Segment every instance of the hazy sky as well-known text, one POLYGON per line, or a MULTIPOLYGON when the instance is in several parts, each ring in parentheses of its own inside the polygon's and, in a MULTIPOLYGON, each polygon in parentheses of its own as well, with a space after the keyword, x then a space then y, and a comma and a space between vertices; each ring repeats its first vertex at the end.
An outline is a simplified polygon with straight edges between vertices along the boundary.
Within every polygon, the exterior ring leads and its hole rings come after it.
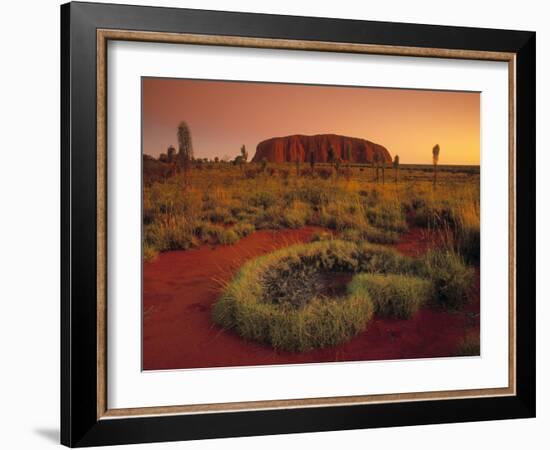
POLYGON ((441 146, 440 164, 480 164, 480 94, 473 93, 394 89, 316 86, 244 82, 230 82, 153 78, 143 78, 143 152, 155 156, 165 151, 169 145, 177 146, 176 129, 180 121, 185 120, 191 128, 195 157, 236 156, 244 143, 251 159, 259 142, 272 137, 299 134, 309 135, 331 133, 363 138, 385 146, 392 156, 399 154, 401 163, 431 163, 431 149, 437 143, 441 146))

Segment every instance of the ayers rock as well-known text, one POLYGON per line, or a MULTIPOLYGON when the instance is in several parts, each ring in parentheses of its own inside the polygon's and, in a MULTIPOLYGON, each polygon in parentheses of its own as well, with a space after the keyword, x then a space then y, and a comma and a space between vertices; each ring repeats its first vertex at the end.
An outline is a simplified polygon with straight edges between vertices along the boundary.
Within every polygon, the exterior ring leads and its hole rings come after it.
POLYGON ((262 141, 257 146, 252 162, 260 162, 264 157, 270 162, 279 163, 300 161, 305 162, 309 161, 310 152, 315 152, 315 162, 327 162, 329 145, 333 147, 336 157, 340 157, 343 161, 347 161, 347 149, 350 148, 351 163, 372 163, 374 152, 379 152, 385 159, 387 163, 392 163, 391 155, 385 147, 364 139, 331 134, 322 134, 313 136, 299 135, 294 135, 282 137, 277 137, 262 141))

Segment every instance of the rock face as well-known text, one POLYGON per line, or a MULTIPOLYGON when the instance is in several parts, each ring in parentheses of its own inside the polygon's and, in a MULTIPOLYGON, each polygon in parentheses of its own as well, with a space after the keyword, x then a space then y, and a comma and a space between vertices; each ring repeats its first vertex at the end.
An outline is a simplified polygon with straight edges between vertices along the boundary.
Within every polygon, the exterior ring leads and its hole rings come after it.
POLYGON ((351 163, 372 163, 375 152, 379 153, 388 164, 392 162, 391 156, 387 149, 380 145, 363 139, 332 134, 323 134, 314 136, 294 135, 283 137, 277 137, 262 141, 257 146, 252 162, 259 162, 265 157, 267 161, 275 163, 294 162, 298 160, 305 163, 309 162, 309 156, 312 151, 315 155, 315 162, 321 163, 327 162, 330 145, 334 149, 335 157, 347 162, 349 157, 351 163))

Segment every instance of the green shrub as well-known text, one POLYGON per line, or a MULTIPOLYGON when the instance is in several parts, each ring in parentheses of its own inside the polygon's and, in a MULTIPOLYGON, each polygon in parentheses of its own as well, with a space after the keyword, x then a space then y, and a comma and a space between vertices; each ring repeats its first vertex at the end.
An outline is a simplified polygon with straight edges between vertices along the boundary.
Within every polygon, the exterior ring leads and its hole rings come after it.
POLYGON ((308 184, 303 185, 291 191, 286 192, 284 196, 285 201, 289 204, 295 200, 299 200, 309 204, 315 208, 328 204, 330 195, 330 191, 325 188, 326 183, 322 183, 316 180, 308 180, 308 184))
POLYGON ((149 262, 155 260, 158 255, 158 250, 154 247, 147 243, 144 243, 143 248, 143 258, 144 262, 149 262))
POLYGON ((324 231, 314 231, 316 232, 312 233, 311 238, 310 237, 311 242, 323 241, 327 240, 331 240, 333 237, 331 233, 324 231))
POLYGON ((364 230, 363 235, 366 240, 373 243, 386 244, 396 244, 399 240, 399 235, 395 232, 372 227, 367 228, 369 229, 364 230))
POLYGON ((243 237, 247 236, 255 231, 255 227, 253 224, 244 222, 238 222, 233 228, 233 230, 241 237, 243 237))
POLYGON ((226 228, 222 226, 217 224, 213 224, 209 222, 202 222, 197 228, 197 232, 200 236, 203 241, 212 244, 218 244, 227 245, 232 244, 240 240, 240 236, 237 231, 233 228, 226 228))
POLYGON ((231 224, 235 222, 235 220, 233 216, 229 210, 225 208, 217 206, 212 210, 207 213, 206 217, 214 223, 231 224))
POLYGON ((197 226, 195 230, 197 234, 204 242, 211 243, 218 243, 218 235, 225 229, 221 225, 213 224, 210 222, 200 222, 197 226))
POLYGON ((281 214, 279 209, 275 207, 270 207, 264 210, 260 210, 255 216, 254 224, 256 229, 275 229, 279 228, 281 214))
POLYGON ((197 244, 197 241, 190 224, 180 217, 163 220, 158 220, 149 225, 145 226, 144 231, 145 241, 147 245, 156 249, 159 251, 187 249, 197 244))
POLYGON ((382 202, 374 206, 368 207, 366 210, 366 215, 370 224, 372 227, 397 232, 403 232, 407 230, 407 225, 404 212, 400 204, 396 202, 386 203, 382 202))
POLYGON ((277 199, 273 192, 266 191, 259 191, 261 192, 256 192, 249 197, 249 204, 256 207, 261 207, 267 209, 273 206, 277 203, 277 199))
POLYGON ((357 274, 348 287, 349 293, 368 293, 373 303, 375 309, 375 313, 382 316, 391 317, 402 319, 407 319, 413 316, 419 309, 424 304, 432 298, 433 294, 433 287, 430 281, 416 277, 391 274, 357 274))
POLYGON ((365 226, 363 227, 351 228, 344 230, 341 234, 341 239, 355 242, 363 240, 377 244, 396 244, 399 240, 399 235, 395 232, 376 228, 369 226, 365 226))
POLYGON ((283 226, 290 228, 299 228, 303 227, 306 223, 308 219, 309 215, 309 209, 308 205, 299 201, 291 203, 293 204, 288 208, 284 208, 281 221, 283 226))
POLYGON ((357 214, 352 213, 347 205, 341 203, 337 204, 331 204, 321 209, 319 216, 320 225, 339 231, 358 228, 363 222, 361 217, 357 214))
POLYGON ((232 229, 223 229, 217 236, 218 242, 223 245, 228 245, 233 244, 240 240, 240 238, 238 234, 232 229))
POLYGON ((432 281, 434 288, 434 298, 437 304, 446 308, 456 309, 464 305, 467 301, 468 292, 471 287, 473 280, 473 270, 465 265, 460 255, 452 251, 442 250, 430 250, 424 256, 419 266, 419 273, 432 281))

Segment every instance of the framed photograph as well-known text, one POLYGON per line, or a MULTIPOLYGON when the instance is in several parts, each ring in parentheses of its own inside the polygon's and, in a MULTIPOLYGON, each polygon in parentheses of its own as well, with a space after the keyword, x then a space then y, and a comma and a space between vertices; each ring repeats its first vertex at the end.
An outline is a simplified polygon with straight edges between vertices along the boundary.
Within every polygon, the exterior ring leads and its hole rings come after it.
POLYGON ((71 2, 61 7, 62 214, 61 441, 70 447, 535 417, 535 32, 531 32, 71 2))

